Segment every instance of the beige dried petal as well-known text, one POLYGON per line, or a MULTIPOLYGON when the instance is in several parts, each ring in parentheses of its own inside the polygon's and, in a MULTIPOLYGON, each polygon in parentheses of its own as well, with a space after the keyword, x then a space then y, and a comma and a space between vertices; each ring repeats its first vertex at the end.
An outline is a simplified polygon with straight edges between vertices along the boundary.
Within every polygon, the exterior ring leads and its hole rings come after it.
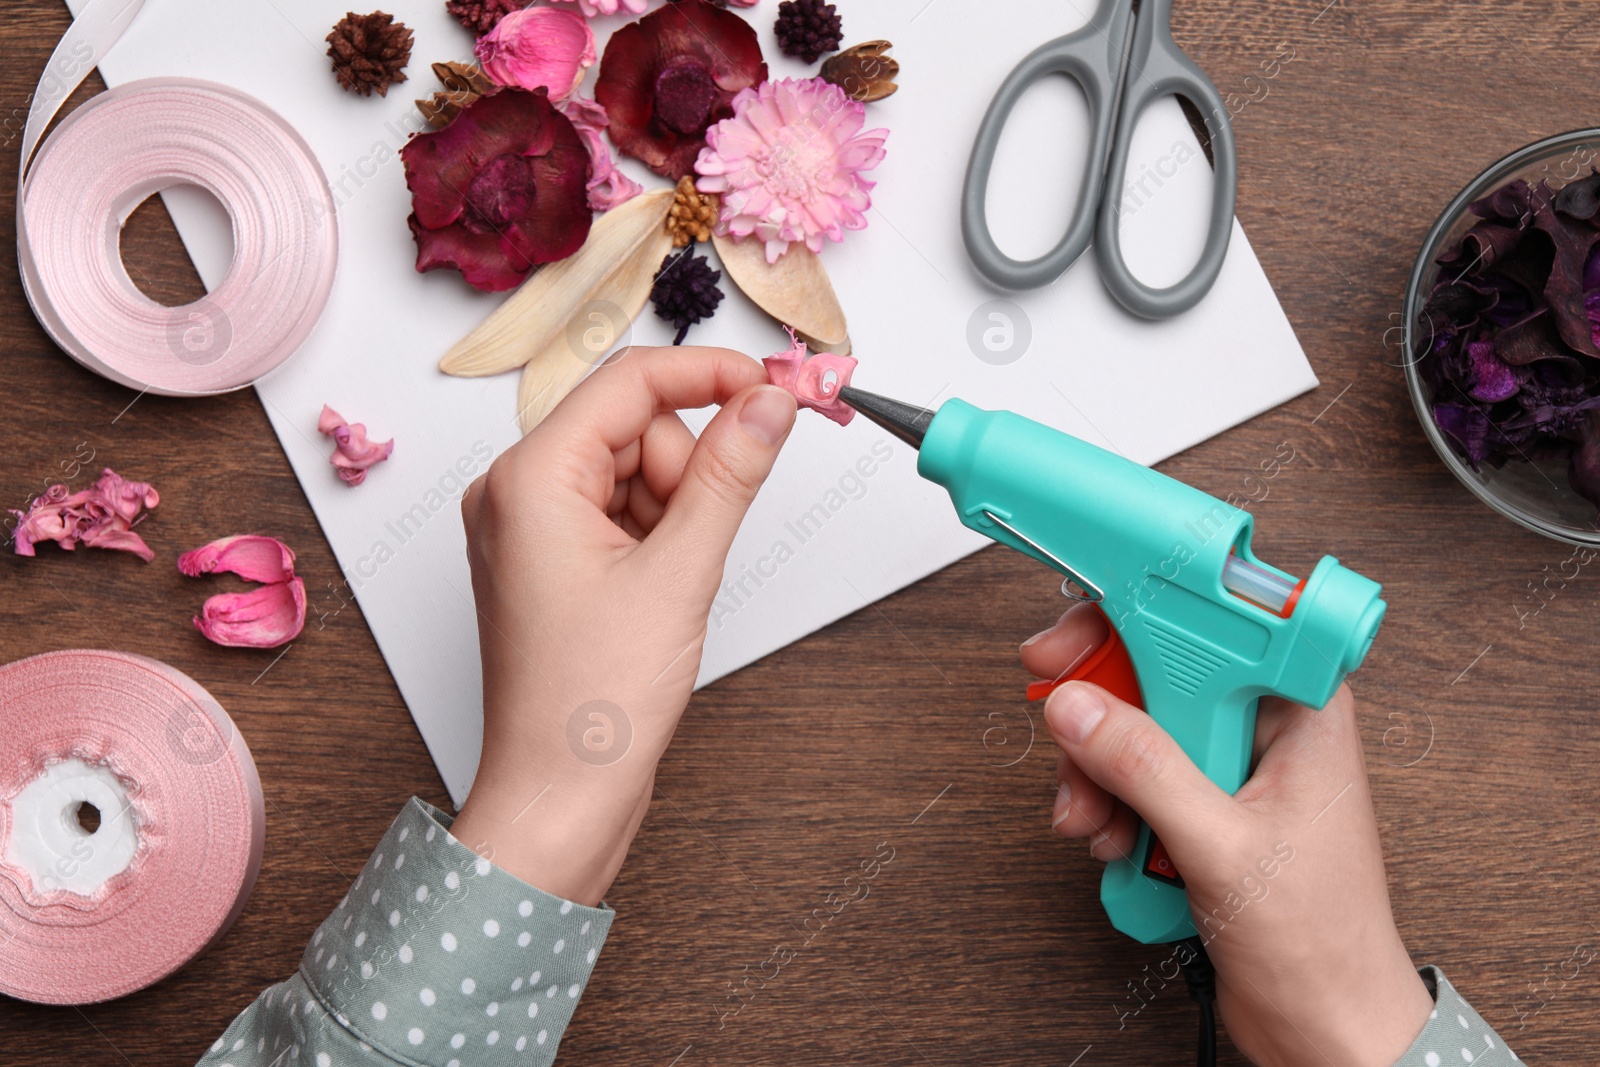
POLYGON ((738 241, 723 235, 715 235, 712 242, 730 279, 759 307, 801 336, 814 351, 851 355, 847 322, 821 258, 801 243, 793 243, 774 265, 767 262, 763 242, 753 239, 738 241))
POLYGON ((670 239, 663 230, 658 232, 609 283, 604 298, 587 305, 548 346, 525 365, 519 385, 518 416, 522 434, 530 433, 610 350, 643 309, 651 293, 656 273, 671 248, 670 239))
POLYGON ((641 261, 653 275, 671 247, 671 238, 665 228, 665 217, 674 197, 671 188, 642 194, 597 218, 583 247, 569 258, 541 267, 478 326, 447 352, 438 366, 445 373, 466 378, 504 374, 559 346, 565 352, 564 331, 585 306, 607 303, 628 310, 636 287, 632 272, 641 261))

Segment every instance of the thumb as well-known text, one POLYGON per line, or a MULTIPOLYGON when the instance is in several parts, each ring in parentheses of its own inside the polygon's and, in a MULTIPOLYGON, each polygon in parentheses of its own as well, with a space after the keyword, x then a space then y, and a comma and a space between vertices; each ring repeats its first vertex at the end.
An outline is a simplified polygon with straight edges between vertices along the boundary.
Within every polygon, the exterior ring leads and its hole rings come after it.
POLYGON ((1093 780, 1137 812, 1180 861, 1184 852, 1203 849, 1237 818, 1237 807, 1232 798, 1207 778, 1168 733, 1145 712, 1086 682, 1072 682, 1059 687, 1048 699, 1043 716, 1050 731, 1072 762, 1093 780))
POLYGON ((702 561, 720 579, 727 552, 752 501, 769 473, 796 417, 796 401, 785 389, 770 385, 757 385, 733 396, 705 427, 687 459, 683 474, 649 543, 671 554, 676 566, 695 565, 702 561))

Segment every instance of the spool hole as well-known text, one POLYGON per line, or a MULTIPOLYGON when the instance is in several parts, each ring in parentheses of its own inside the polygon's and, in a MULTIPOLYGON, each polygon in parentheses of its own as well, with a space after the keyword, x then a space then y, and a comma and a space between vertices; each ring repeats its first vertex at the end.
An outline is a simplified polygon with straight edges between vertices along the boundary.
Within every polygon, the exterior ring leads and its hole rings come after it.
POLYGON ((97 832, 101 824, 101 813, 98 807, 87 801, 83 801, 78 806, 75 813, 78 826, 88 835, 92 835, 97 832))
POLYGON ((190 304, 206 295, 206 290, 173 224, 167 202, 186 218, 203 216, 205 220, 203 234, 190 227, 191 238, 203 239, 207 252, 214 243, 226 250, 226 261, 231 263, 234 255, 232 219, 220 201, 208 191, 195 185, 180 184, 150 195, 130 211, 119 233, 119 252, 124 267, 134 285, 150 299, 169 308, 190 304))

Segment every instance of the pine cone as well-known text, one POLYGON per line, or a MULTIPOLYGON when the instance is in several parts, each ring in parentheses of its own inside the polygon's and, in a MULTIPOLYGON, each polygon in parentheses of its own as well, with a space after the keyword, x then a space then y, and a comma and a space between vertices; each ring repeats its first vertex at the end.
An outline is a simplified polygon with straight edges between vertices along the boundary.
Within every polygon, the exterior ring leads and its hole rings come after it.
POLYGON ((388 13, 378 11, 365 15, 349 12, 333 28, 326 39, 334 73, 343 89, 369 97, 374 91, 385 97, 389 85, 407 80, 403 70, 410 58, 413 38, 412 31, 388 13))
POLYGON ((822 54, 836 50, 842 42, 842 23, 834 5, 823 0, 784 0, 779 6, 779 13, 775 28, 780 47, 784 54, 799 58, 807 63, 815 62, 822 54))
POLYGON ((446 0, 447 12, 467 28, 480 35, 488 33, 507 14, 526 6, 529 0, 446 0))
POLYGON ((718 285, 722 273, 712 268, 705 258, 696 257, 692 244, 686 251, 669 254, 656 274, 651 296, 656 315, 677 327, 678 332, 673 343, 678 346, 683 343, 691 326, 713 316, 724 295, 718 285))

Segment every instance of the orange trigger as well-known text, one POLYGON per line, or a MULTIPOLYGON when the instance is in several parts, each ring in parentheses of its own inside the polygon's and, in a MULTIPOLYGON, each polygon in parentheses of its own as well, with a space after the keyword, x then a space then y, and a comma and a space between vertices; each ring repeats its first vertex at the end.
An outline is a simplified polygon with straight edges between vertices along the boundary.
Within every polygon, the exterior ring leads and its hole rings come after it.
MULTIPOLYGON (((1142 709, 1142 693, 1129 655, 1117 632, 1107 619, 1107 640, 1086 660, 1068 673, 1054 679, 1036 681, 1027 686, 1026 695, 1029 702, 1043 699, 1060 686, 1070 681, 1086 681, 1096 685, 1129 704, 1142 709)), ((1097 606, 1096 610, 1104 617, 1104 611, 1097 606)))

